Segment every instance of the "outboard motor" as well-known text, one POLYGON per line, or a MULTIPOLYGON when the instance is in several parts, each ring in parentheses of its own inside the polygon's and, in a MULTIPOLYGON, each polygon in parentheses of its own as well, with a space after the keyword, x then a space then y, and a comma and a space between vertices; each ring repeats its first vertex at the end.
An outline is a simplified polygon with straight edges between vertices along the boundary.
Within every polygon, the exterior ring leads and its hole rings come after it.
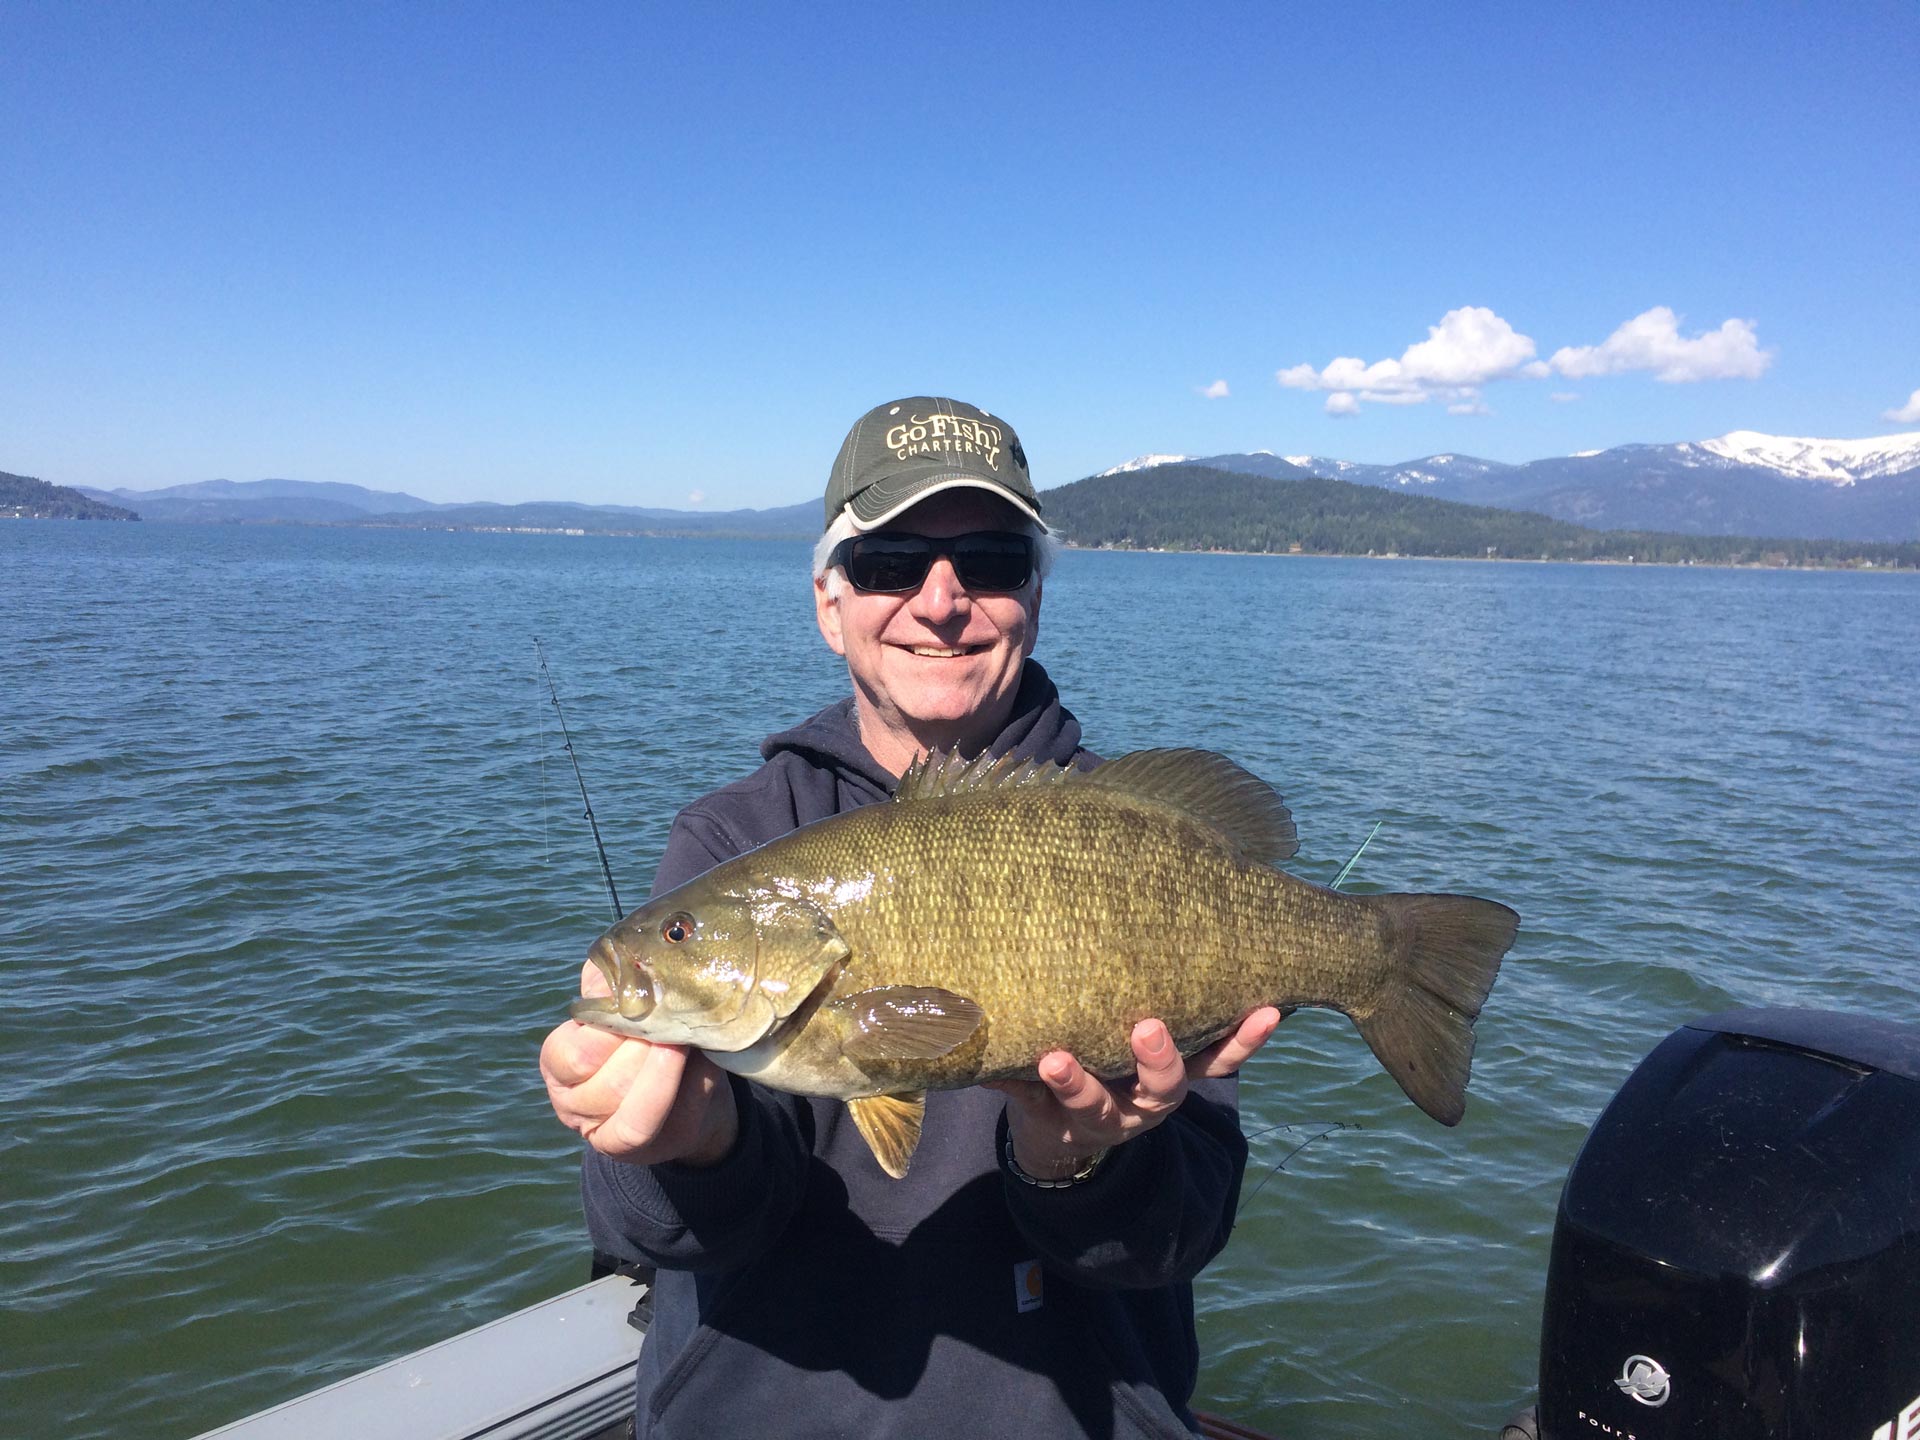
POLYGON ((1795 1008, 1727 1012, 1683 1026, 1650 1053, 1599 1117, 1568 1175, 1558 1210, 1545 1302, 1537 1416, 1518 1417, 1505 1434, 1562 1440, 1920 1440, 1920 1026, 1795 1008))

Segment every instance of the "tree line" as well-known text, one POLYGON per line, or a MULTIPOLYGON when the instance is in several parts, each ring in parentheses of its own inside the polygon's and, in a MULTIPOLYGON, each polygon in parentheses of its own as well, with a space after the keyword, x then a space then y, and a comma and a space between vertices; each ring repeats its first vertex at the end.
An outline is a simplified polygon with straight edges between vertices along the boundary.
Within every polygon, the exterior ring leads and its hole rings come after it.
POLYGON ((1044 493, 1044 516, 1075 545, 1088 547, 1340 555, 1394 555, 1440 558, 1496 558, 1633 562, 1920 568, 1920 543, 1886 544, 1839 540, 1758 538, 1637 531, 1597 531, 1529 512, 1465 504, 1331 479, 1276 480, 1191 465, 1167 465, 1144 471, 1090 477, 1044 493))

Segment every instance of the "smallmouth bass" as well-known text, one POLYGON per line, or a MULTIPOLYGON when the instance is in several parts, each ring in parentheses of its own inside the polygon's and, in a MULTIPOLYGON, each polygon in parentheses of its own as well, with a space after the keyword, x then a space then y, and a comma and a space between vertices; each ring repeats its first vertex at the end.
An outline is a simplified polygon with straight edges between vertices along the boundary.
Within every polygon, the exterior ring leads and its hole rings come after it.
POLYGON ((700 1047, 720 1067, 788 1092, 844 1099, 882 1169, 901 1178, 917 1144, 926 1091, 1036 1075, 1041 1055, 1062 1048, 1106 1080, 1132 1075, 1131 1027, 1149 1016, 1164 1020, 1183 1055, 1203 1050, 1259 1005, 1332 1007, 1348 1014, 1385 1068, 1424 1112, 1450 1126, 1463 1116, 1475 1021, 1519 926, 1516 912, 1484 898, 1430 894, 1342 895, 1274 868, 1298 849, 1293 818, 1272 788, 1223 756, 1200 750, 1155 750, 1123 755, 1089 772, 1009 759, 930 757, 907 770, 893 799, 804 826, 650 901, 601 935, 588 953, 613 993, 574 1002, 573 1018, 619 1035, 700 1047))

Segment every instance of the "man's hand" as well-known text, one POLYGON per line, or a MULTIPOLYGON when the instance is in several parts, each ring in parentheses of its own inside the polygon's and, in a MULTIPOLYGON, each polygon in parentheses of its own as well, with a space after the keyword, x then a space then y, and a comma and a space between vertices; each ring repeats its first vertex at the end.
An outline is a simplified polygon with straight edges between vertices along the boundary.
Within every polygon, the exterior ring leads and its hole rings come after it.
MULTIPOLYGON (((540 1067, 557 1117, 603 1154, 626 1163, 653 1164, 676 1161, 701 1168, 725 1159, 738 1137, 739 1123, 731 1088, 724 1074, 697 1050, 612 1035, 569 1020, 550 1032, 541 1050, 540 1067)), ((608 994, 608 985, 591 964, 583 974, 582 994, 608 994)))
POLYGON ((1021 1170, 1038 1179, 1061 1179, 1083 1168, 1090 1158, 1156 1127, 1184 1101, 1190 1080, 1232 1074, 1268 1040, 1283 1016, 1272 1006, 1248 1013, 1233 1033, 1189 1059, 1182 1060, 1164 1023, 1154 1018, 1136 1024, 1129 1040, 1138 1066, 1135 1080, 1108 1085, 1089 1073, 1066 1051, 1051 1051, 1039 1060, 1040 1081, 1001 1081, 991 1085, 1008 1095, 1007 1115, 1015 1158, 1021 1170))

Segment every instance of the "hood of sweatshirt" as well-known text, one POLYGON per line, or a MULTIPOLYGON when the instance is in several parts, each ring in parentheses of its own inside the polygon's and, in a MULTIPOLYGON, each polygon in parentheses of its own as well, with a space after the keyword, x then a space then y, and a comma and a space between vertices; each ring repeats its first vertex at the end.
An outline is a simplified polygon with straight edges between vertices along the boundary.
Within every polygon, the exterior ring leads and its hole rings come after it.
MULTIPOLYGON (((796 726, 768 737, 760 745, 762 757, 770 761, 784 753, 793 753, 812 766, 837 772, 842 785, 880 800, 892 795, 897 782, 867 751, 859 736, 854 699, 850 696, 796 726)), ((1085 767, 1093 761, 1081 748, 1081 724, 1061 702, 1056 686, 1039 662, 1026 660, 1008 723, 985 752, 1061 764, 1078 763, 1085 767)))

